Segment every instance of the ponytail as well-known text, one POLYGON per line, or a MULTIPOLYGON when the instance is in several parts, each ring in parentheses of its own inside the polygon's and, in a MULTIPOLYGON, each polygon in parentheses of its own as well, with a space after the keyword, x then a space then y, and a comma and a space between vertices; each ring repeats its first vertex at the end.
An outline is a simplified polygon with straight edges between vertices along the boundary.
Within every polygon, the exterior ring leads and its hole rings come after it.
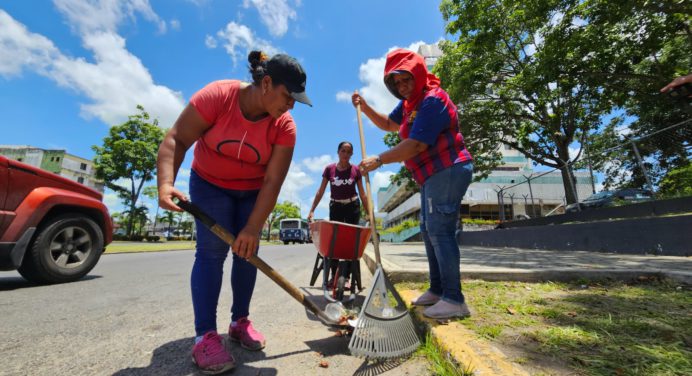
POLYGON ((253 85, 258 86, 263 78, 267 74, 266 63, 269 58, 263 51, 255 50, 250 52, 248 56, 249 67, 249 71, 252 77, 253 85))

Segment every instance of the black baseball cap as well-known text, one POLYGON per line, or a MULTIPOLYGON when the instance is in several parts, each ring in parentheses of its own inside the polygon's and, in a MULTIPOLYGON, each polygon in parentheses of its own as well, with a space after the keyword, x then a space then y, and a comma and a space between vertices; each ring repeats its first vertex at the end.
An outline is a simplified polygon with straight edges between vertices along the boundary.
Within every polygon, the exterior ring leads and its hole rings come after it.
POLYGON ((274 84, 283 84, 289 92, 292 98, 299 102, 312 106, 312 104, 305 92, 306 80, 306 74, 302 67, 295 58, 284 54, 276 54, 267 63, 267 74, 271 77, 274 84))

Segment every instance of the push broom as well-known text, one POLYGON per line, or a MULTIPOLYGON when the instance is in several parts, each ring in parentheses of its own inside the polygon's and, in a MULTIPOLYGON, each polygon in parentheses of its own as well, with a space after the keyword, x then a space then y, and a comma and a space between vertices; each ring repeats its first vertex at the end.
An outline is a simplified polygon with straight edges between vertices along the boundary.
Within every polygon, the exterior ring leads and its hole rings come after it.
MULTIPOLYGON (((369 174, 364 173, 368 202, 368 212, 372 229, 372 236, 376 262, 373 286, 365 300, 359 316, 353 325, 354 331, 348 346, 351 353, 355 356, 371 359, 386 359, 403 357, 412 353, 419 347, 420 343, 411 317, 405 304, 386 276, 382 268, 379 247, 379 238, 376 230, 376 226, 369 174)), ((356 106, 362 154, 364 160, 367 157, 362 123, 360 105, 356 106)))

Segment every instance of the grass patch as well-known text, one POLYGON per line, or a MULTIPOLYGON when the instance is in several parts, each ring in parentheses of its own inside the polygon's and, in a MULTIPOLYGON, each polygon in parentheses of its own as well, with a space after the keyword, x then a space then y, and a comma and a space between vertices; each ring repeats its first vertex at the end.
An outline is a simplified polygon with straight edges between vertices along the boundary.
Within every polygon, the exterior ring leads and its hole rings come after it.
MULTIPOLYGON (((643 279, 627 283, 616 281, 593 281, 581 280, 570 283, 539 283, 463 281, 463 289, 468 303, 474 313, 472 317, 459 322, 479 335, 491 341, 534 374, 557 375, 571 373, 583 375, 692 375, 692 290, 665 280, 643 279)), ((405 284, 406 288, 428 289, 426 284, 405 284)))
POLYGON ((447 353, 442 350, 435 342, 433 338, 428 333, 421 347, 417 350, 417 354, 420 355, 425 356, 429 363, 431 374, 438 376, 474 376, 473 370, 466 366, 462 367, 447 353))
POLYGON ((146 252, 150 252, 172 250, 178 250, 195 249, 195 242, 189 241, 178 241, 156 242, 142 242, 138 243, 132 242, 123 242, 115 241, 108 245, 105 252, 106 254, 121 253, 146 252))
MULTIPOLYGON (((126 242, 114 241, 106 247, 105 254, 123 253, 152 252, 174 250, 190 250, 195 249, 195 242, 191 241, 177 241, 155 242, 126 242)), ((283 243, 277 242, 260 241, 260 246, 271 245, 278 245, 283 243)))

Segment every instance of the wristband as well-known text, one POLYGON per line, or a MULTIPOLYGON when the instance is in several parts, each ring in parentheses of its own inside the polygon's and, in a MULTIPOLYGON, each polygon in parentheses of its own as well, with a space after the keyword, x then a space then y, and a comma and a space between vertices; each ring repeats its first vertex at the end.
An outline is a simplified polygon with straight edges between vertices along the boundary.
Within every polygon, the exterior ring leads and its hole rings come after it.
POLYGON ((381 167, 383 164, 383 163, 380 156, 378 154, 376 157, 376 161, 378 164, 377 168, 381 167))

